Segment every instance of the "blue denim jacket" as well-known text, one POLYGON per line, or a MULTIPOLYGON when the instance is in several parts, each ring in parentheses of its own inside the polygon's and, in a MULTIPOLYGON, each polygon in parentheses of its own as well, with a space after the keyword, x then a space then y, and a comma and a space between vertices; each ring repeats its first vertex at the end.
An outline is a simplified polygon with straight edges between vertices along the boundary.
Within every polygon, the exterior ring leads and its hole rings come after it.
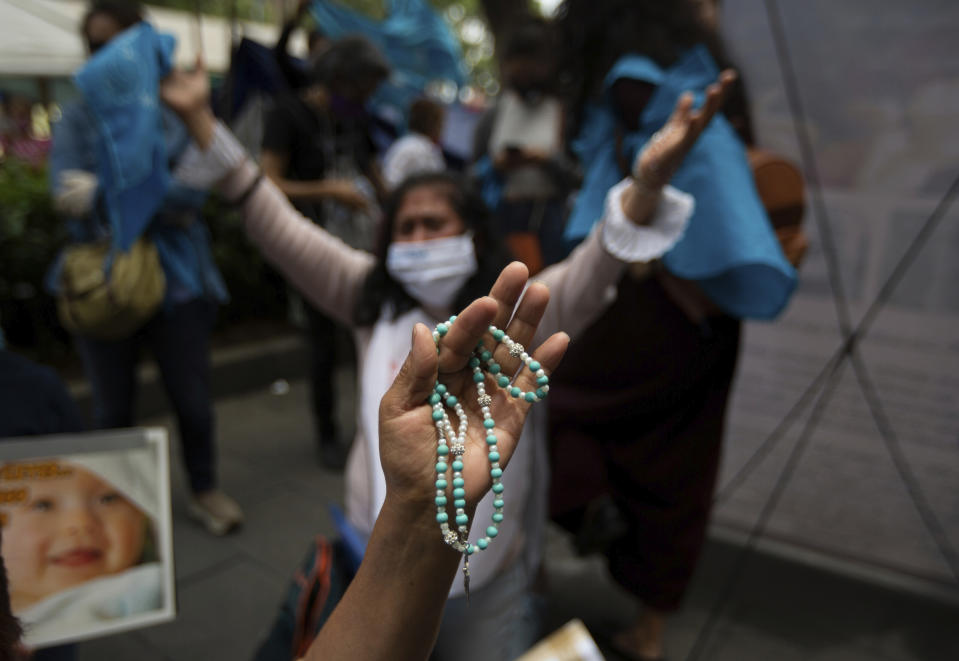
MULTIPOLYGON (((202 297, 222 303, 229 299, 226 287, 213 259, 208 230, 201 220, 199 211, 206 199, 206 193, 187 187, 174 180, 160 210, 153 219, 146 233, 156 245, 167 282, 165 307, 202 297)), ((96 156, 97 152, 95 124, 89 110, 81 100, 65 105, 61 119, 54 127, 52 148, 49 160, 50 189, 56 194, 59 190, 61 172, 74 169, 97 173, 96 156)), ((74 242, 89 241, 106 236, 110 230, 98 195, 92 213, 85 217, 68 219, 69 232, 74 242)), ((167 150, 173 164, 189 143, 188 131, 171 110, 163 108, 163 124, 167 150)), ((57 293, 61 261, 58 257, 47 275, 47 287, 53 294, 57 293)))

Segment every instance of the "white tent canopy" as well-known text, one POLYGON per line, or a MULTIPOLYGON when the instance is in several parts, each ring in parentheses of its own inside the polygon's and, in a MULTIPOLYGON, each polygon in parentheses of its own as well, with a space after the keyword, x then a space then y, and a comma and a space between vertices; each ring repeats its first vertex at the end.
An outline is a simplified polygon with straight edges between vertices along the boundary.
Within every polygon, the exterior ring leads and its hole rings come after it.
MULTIPOLYGON (((27 76, 58 77, 70 75, 86 60, 87 54, 77 28, 89 3, 79 0, 0 0, 0 76, 27 76)), ((229 21, 223 18, 203 16, 201 21, 192 13, 147 6, 147 18, 162 32, 174 34, 177 38, 176 63, 181 66, 190 65, 195 61, 200 40, 206 65, 211 72, 225 72, 229 65, 231 34, 229 21)), ((240 33, 265 44, 273 44, 278 37, 279 29, 275 26, 262 23, 238 22, 240 33)), ((294 53, 303 53, 306 49, 305 38, 296 33, 290 47, 294 53)))

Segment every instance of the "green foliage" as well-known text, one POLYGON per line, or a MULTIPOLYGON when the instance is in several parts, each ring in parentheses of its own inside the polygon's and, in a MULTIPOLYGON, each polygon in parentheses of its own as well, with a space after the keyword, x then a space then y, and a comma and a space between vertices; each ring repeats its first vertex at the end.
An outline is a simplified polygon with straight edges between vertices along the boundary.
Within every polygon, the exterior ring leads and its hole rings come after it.
POLYGON ((33 168, 14 159, 8 159, 0 163, 0 314, 10 342, 22 345, 48 347, 51 355, 60 356, 70 351, 65 344, 66 336, 56 323, 53 302, 43 291, 44 275, 66 238, 66 230, 53 211, 47 188, 46 170, 33 168))
MULTIPOLYGON (((32 168, 12 159, 0 163, 0 315, 8 342, 36 359, 50 363, 69 362, 72 351, 69 337, 57 321, 54 301, 43 286, 46 273, 68 238, 64 221, 54 212, 48 190, 46 171, 32 168)), ((213 237, 213 254, 231 294, 231 302, 220 310, 218 325, 220 329, 247 322, 269 320, 283 322, 286 318, 285 286, 281 278, 266 265, 254 247, 245 239, 238 213, 212 196, 203 214, 213 237)))

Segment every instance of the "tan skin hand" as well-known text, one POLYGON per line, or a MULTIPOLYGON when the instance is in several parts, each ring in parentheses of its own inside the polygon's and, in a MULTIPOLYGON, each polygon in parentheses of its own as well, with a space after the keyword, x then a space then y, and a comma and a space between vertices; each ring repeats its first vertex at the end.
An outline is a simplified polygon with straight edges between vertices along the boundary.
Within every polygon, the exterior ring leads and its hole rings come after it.
POLYGON ((707 88, 704 102, 699 109, 693 110, 693 95, 687 91, 680 97, 671 116, 646 144, 640 154, 633 172, 635 183, 626 190, 622 199, 623 210, 627 217, 640 224, 651 219, 650 204, 654 208, 658 201, 658 193, 671 179, 705 128, 719 110, 737 76, 733 70, 724 70, 718 80, 707 88))
MULTIPOLYGON (((462 403, 470 422, 467 434, 463 473, 468 504, 472 509, 491 486, 486 439, 487 431, 480 423, 483 418, 476 400, 476 389, 472 370, 466 365, 472 349, 481 336, 488 347, 496 346, 487 330, 491 323, 503 329, 527 281, 528 269, 515 261, 503 271, 488 296, 476 301, 460 314, 441 343, 439 356, 429 329, 421 324, 414 329, 412 350, 396 383, 416 384, 399 391, 394 387, 382 400, 380 410, 380 455, 386 477, 389 498, 418 507, 431 507, 435 494, 437 430, 427 400, 437 379, 462 403)), ((491 407, 502 465, 506 465, 514 451, 531 404, 511 397, 488 379, 487 392, 492 398, 491 407)), ((548 303, 549 295, 545 286, 535 283, 528 288, 506 332, 524 345, 530 341, 548 303)), ((557 333, 546 340, 532 355, 549 374, 557 367, 570 341, 564 333, 557 333)), ((493 354, 505 373, 512 373, 520 363, 506 354, 500 344, 493 354)), ((532 374, 526 369, 516 385, 526 390, 535 389, 532 374)))

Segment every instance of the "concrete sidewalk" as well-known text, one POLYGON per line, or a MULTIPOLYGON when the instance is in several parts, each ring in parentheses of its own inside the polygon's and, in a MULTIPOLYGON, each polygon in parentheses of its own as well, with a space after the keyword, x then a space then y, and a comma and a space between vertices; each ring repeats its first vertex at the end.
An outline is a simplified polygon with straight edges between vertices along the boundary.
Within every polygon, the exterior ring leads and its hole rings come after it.
MULTIPOLYGON (((218 400, 217 416, 222 487, 239 499, 248 517, 244 529, 222 540, 209 536, 186 517, 184 477, 177 458, 173 463, 173 509, 179 613, 176 622, 80 644, 82 661, 119 660, 233 661, 249 659, 270 625, 289 579, 314 533, 333 534, 333 526, 324 505, 342 500, 342 476, 319 469, 315 460, 305 382, 294 380, 287 395, 274 395, 265 387, 218 400)), ((914 661, 959 660, 959 606, 851 578, 826 569, 764 552, 752 558, 701 659, 718 660, 914 661)), ((551 629, 579 616, 601 644, 611 632, 625 625, 635 613, 634 601, 610 582, 599 559, 576 559, 563 533, 552 530, 547 559, 550 580, 549 623, 551 629)), ((669 634, 670 659, 685 659, 738 553, 738 546, 716 538, 710 541, 685 608, 671 623, 669 634)), ((351 373, 338 374, 340 392, 353 393, 351 373)), ((171 426, 168 417, 154 417, 148 423, 171 426)))

